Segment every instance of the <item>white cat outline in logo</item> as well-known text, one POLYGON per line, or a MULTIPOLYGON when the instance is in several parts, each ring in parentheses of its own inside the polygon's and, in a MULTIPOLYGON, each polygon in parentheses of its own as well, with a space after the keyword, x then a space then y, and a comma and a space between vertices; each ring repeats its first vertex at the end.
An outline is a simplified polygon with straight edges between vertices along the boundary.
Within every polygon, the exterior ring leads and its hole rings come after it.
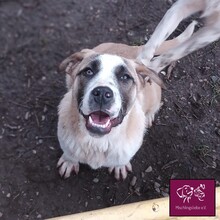
POLYGON ((195 189, 189 185, 185 185, 179 188, 178 188, 176 192, 179 197, 179 198, 183 199, 183 203, 185 203, 186 200, 189 204, 191 198, 192 198, 193 195, 198 198, 199 201, 204 201, 205 195, 206 194, 202 191, 205 189, 205 184, 201 184, 195 189))

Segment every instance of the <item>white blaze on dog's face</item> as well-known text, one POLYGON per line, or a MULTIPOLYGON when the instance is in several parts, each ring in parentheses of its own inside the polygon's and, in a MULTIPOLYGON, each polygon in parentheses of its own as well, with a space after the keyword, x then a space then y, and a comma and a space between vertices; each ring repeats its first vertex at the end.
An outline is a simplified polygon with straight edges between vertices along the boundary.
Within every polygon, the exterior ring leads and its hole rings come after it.
POLYGON ((83 54, 81 53, 83 52, 77 53, 64 61, 64 66, 69 63, 65 71, 72 77, 73 81, 72 87, 73 93, 73 97, 77 101, 79 111, 85 124, 86 129, 90 132, 91 135, 101 136, 109 133, 113 127, 115 127, 121 124, 124 118, 132 107, 137 96, 138 87, 140 87, 140 80, 135 69, 135 62, 120 57, 115 55, 103 54, 97 54, 91 51, 83 54))
POLYGON ((127 66, 124 60, 120 57, 112 55, 105 54, 103 55, 98 55, 87 65, 78 73, 78 79, 81 86, 78 90, 78 96, 77 98, 80 111, 86 120, 86 126, 89 131, 96 134, 101 135, 106 134, 110 132, 112 128, 120 124, 132 105, 136 96, 136 92, 134 79, 127 66))
POLYGON ((98 135, 104 135, 109 133, 113 127, 117 126, 122 123, 124 117, 130 109, 134 102, 136 95, 136 88, 134 79, 124 60, 120 57, 112 55, 105 54, 90 57, 92 58, 87 64, 80 68, 75 82, 78 86, 76 93, 79 110, 85 119, 85 123, 87 130, 93 134, 98 135))

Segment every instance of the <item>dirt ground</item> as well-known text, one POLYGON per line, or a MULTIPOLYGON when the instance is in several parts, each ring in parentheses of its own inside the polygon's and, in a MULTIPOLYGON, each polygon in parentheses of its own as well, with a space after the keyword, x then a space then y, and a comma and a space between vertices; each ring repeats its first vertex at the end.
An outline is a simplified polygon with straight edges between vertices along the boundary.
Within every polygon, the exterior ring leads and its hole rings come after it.
MULTIPOLYGON (((57 125, 57 106, 65 92, 65 76, 57 72, 57 67, 65 57, 83 48, 91 48, 103 42, 121 42, 135 45, 145 43, 145 36, 149 37, 165 12, 170 6, 171 1, 161 0, 86 0, 79 1, 75 0, 0 0, 0 151, 0 219, 42 219, 138 201, 167 196, 169 191, 169 178, 215 178, 219 185, 220 178, 220 42, 215 43, 179 61, 170 77, 163 77, 167 88, 163 93, 163 105, 157 116, 153 126, 146 135, 142 147, 132 160, 133 170, 125 181, 116 181, 113 176, 109 175, 107 169, 91 170, 87 165, 82 165, 80 173, 64 180, 59 177, 56 164, 61 152, 56 135, 57 125), (134 186, 130 184, 135 182, 134 177, 138 178, 134 186)), ((179 30, 186 25, 183 23, 179 30)))

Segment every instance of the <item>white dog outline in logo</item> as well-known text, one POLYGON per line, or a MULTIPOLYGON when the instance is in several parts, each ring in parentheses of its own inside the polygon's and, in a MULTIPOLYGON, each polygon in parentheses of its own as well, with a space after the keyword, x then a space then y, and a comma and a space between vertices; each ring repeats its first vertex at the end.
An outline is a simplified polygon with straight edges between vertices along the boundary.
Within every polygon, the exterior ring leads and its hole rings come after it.
POLYGON ((194 190, 194 188, 188 185, 184 185, 183 187, 179 188, 178 188, 176 192, 180 199, 181 197, 183 200, 183 202, 184 204, 187 199, 188 204, 193 194, 194 190))
POLYGON ((202 190, 206 189, 205 188, 205 184, 200 184, 194 191, 194 196, 198 198, 200 202, 201 201, 204 201, 205 194, 202 190))

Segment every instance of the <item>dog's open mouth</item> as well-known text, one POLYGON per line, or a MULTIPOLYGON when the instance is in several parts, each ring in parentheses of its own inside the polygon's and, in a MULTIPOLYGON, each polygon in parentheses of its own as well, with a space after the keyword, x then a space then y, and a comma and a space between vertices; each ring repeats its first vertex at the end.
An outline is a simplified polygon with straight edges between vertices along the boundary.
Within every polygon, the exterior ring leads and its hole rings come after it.
POLYGON ((121 123, 123 118, 120 116, 116 118, 112 119, 111 118, 108 114, 102 111, 95 111, 86 116, 84 114, 84 116, 86 120, 86 128, 91 132, 98 135, 103 135, 107 134, 111 131, 112 127, 114 127, 121 123))

